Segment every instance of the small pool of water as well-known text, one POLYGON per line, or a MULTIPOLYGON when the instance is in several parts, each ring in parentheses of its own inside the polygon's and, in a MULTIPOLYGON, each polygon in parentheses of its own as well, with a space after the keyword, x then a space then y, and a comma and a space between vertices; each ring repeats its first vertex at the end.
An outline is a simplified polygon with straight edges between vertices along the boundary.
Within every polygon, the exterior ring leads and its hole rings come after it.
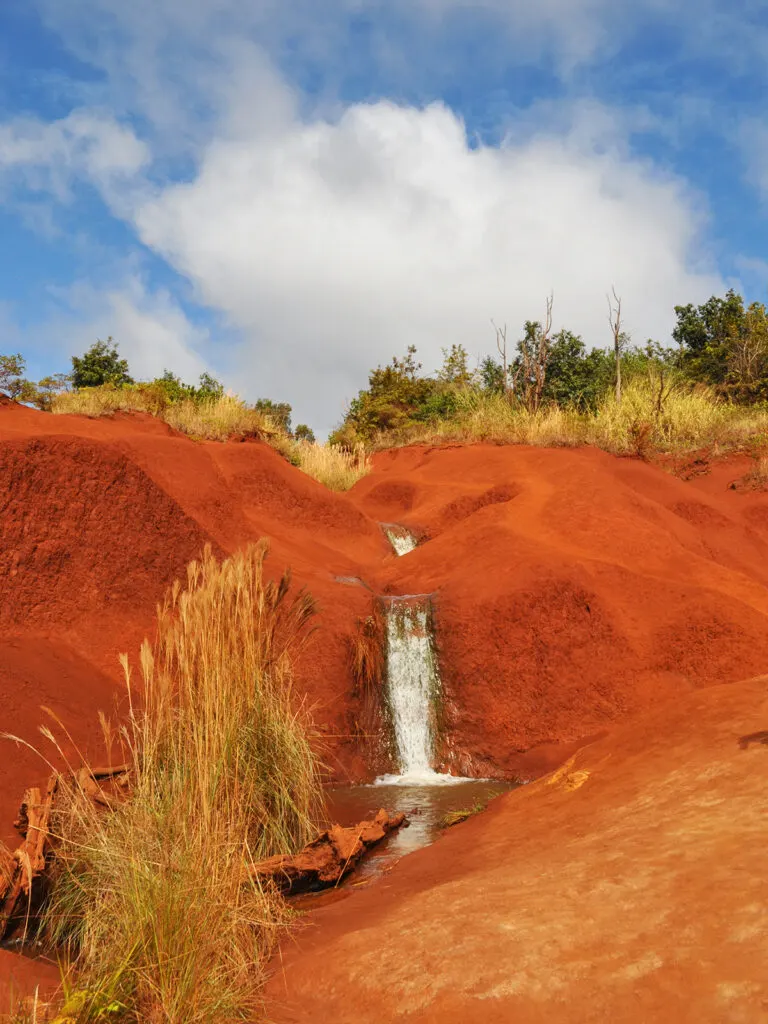
POLYGON ((442 821, 447 813, 487 804, 495 797, 514 788, 516 784, 500 781, 467 780, 450 785, 391 785, 383 784, 334 787, 327 790, 327 818, 329 822, 352 826, 373 815, 382 807, 392 814, 404 811, 411 823, 386 838, 366 855, 361 863, 336 889, 298 897, 290 902, 307 908, 348 896, 355 888, 368 884, 391 868, 403 856, 431 844, 443 832, 442 821))

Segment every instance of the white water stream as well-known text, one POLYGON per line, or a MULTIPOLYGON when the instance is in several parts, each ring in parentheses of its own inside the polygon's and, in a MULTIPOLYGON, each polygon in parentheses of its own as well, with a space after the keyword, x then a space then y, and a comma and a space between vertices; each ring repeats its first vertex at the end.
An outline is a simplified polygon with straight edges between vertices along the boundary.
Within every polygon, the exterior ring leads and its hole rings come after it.
POLYGON ((387 698, 394 730, 400 774, 383 776, 376 780, 379 785, 420 785, 451 784, 465 780, 450 775, 437 773, 433 770, 436 709, 440 694, 439 674, 431 637, 430 600, 426 595, 387 599, 387 698))
POLYGON ((417 546, 416 538, 405 528, 396 524, 381 524, 383 529, 395 552, 399 556, 403 556, 414 550, 417 546))

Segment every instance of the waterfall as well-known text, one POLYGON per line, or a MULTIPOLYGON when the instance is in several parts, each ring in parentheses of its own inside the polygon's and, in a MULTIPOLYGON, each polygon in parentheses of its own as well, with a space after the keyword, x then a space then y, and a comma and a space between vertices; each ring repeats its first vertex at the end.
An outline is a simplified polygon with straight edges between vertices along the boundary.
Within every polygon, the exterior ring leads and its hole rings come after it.
POLYGON ((403 556, 416 548, 417 544, 416 538, 405 528, 397 524, 391 524, 385 523, 381 525, 397 556, 403 556))
POLYGON ((452 776, 436 773, 433 768, 437 706, 440 696, 440 680, 431 634, 431 604, 429 596, 420 596, 384 598, 387 627, 387 700, 395 738, 400 775, 382 777, 376 781, 382 784, 436 784, 462 781, 452 776))

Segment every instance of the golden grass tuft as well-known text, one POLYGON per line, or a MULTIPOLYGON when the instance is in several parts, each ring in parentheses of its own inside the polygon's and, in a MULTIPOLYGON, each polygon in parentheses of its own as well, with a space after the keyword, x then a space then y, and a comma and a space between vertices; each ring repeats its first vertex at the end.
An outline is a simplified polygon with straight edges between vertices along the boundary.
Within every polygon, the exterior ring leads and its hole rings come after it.
POLYGON ((768 412, 765 408, 740 406, 718 399, 713 390, 679 381, 665 386, 659 403, 660 382, 646 377, 639 377, 626 384, 620 404, 610 393, 595 411, 587 412, 547 405, 534 413, 511 403, 503 396, 469 391, 457 395, 457 412, 452 418, 408 429, 400 435, 382 435, 375 446, 381 448, 399 444, 460 442, 471 443, 524 444, 538 446, 576 446, 589 444, 617 454, 681 453, 712 445, 725 449, 738 447, 756 436, 768 434, 768 412))
POLYGON ((224 395, 220 397, 195 401, 188 399, 169 405, 162 415, 162 419, 173 428, 197 439, 224 441, 234 436, 243 437, 260 437, 268 441, 280 433, 268 416, 249 406, 236 396, 224 395))
POLYGON ((73 391, 66 391, 53 396, 51 402, 51 411, 56 414, 98 417, 111 415, 117 412, 141 412, 153 415, 159 415, 168 403, 166 394, 162 389, 150 386, 118 386, 107 384, 97 387, 91 387, 73 391))
POLYGON ((487 805, 482 802, 477 802, 471 807, 449 811, 440 819, 439 828, 449 828, 459 824, 480 813, 485 810, 487 805))
POLYGON ((117 386, 108 385, 65 392, 54 397, 52 401, 52 413, 57 414, 82 415, 92 417, 108 416, 118 412, 142 412, 158 417, 175 429, 197 439, 224 441, 233 436, 255 436, 270 440, 281 432, 265 414, 249 406, 236 396, 230 394, 199 400, 186 399, 171 403, 164 389, 154 384, 117 386))
MULTIPOLYGON (((158 612, 158 637, 153 650, 146 641, 142 648, 143 707, 131 700, 130 720, 123 734, 132 774, 131 798, 107 811, 97 811, 83 793, 71 787, 57 823, 59 868, 45 914, 49 936, 69 953, 76 983, 62 1012, 81 1022, 120 1016, 151 1022, 215 1024, 244 1019, 257 1012, 263 961, 271 953, 286 912, 279 896, 254 882, 248 866, 262 857, 299 850, 311 837, 320 812, 319 768, 292 698, 290 660, 312 617, 312 600, 303 593, 291 597, 289 576, 270 582, 264 576, 265 543, 259 543, 219 564, 209 550, 189 567, 186 591, 176 584, 158 612)), ((128 662, 123 658, 129 696, 132 692, 128 662)))
POLYGON ((372 467, 371 460, 362 445, 358 445, 352 453, 337 445, 321 445, 304 441, 299 441, 294 443, 295 461, 301 470, 330 489, 336 491, 346 491, 370 472, 372 467))
POLYGON ((107 385, 59 394, 52 399, 52 413, 96 417, 113 415, 117 412, 141 412, 158 417, 174 429, 198 440, 226 441, 231 438, 258 437, 267 442, 291 463, 333 491, 346 491, 371 471, 371 462, 362 445, 350 452, 338 446, 318 444, 306 441, 295 441, 272 421, 268 415, 248 405, 237 396, 227 395, 201 400, 185 399, 171 403, 164 388, 153 384, 119 386, 107 385))

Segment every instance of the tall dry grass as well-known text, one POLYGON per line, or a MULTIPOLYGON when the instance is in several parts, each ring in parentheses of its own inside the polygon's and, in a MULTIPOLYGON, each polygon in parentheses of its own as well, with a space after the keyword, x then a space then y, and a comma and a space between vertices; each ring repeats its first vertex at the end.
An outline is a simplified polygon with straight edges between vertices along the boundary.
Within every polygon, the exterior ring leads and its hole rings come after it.
POLYGON ((63 1012, 79 1022, 106 1019, 109 1010, 135 1020, 173 1024, 212 1024, 245 1019, 257 1012, 262 966, 273 947, 286 911, 279 897, 255 883, 248 866, 264 856, 297 850, 311 837, 320 812, 318 766, 291 692, 291 654, 306 633, 312 610, 311 598, 302 593, 291 597, 289 576, 270 582, 264 576, 265 543, 261 543, 219 564, 209 551, 189 567, 186 591, 176 584, 158 612, 158 637, 153 649, 146 641, 141 650, 142 707, 135 703, 127 660, 123 660, 131 703, 129 723, 123 733, 132 775, 131 797, 105 813, 72 787, 58 821, 60 869, 45 913, 49 934, 71 957, 77 983, 63 1012))
POLYGON ((234 437, 259 437, 268 443, 290 462, 331 490, 346 491, 371 470, 371 462, 361 445, 351 453, 338 446, 317 444, 313 442, 295 441, 266 414, 249 406, 237 396, 227 395, 201 400, 185 399, 171 403, 163 387, 151 384, 120 386, 107 385, 59 394, 52 399, 52 413, 96 417, 112 415, 117 412, 142 412, 158 417, 175 429, 195 439, 221 441, 234 437))
POLYGON ((69 414, 96 417, 111 415, 117 412, 142 412, 159 417, 175 429, 197 439, 224 441, 233 436, 259 436, 268 440, 280 433, 268 416, 249 406, 236 396, 228 394, 200 400, 186 399, 171 403, 164 389, 153 384, 120 386, 106 385, 62 393, 53 397, 51 411, 55 414, 69 414))
MULTIPOLYGON (((550 405, 532 413, 507 401, 504 396, 468 391, 458 396, 456 414, 450 419, 415 428, 395 439, 396 443, 436 443, 454 441, 547 446, 573 446, 591 444, 617 454, 658 452, 680 453, 702 447, 719 446, 725 449, 739 446, 755 436, 768 433, 768 409, 739 406, 719 399, 711 389, 691 386, 683 381, 666 384, 659 403, 660 382, 646 377, 639 377, 626 384, 620 404, 610 393, 595 411, 586 412, 550 405)), ((391 447, 394 439, 385 435, 377 441, 379 447, 391 447)))
POLYGON ((161 414, 161 418, 173 428, 197 439, 224 441, 234 436, 256 436, 269 440, 280 433, 270 418, 258 410, 250 407, 235 395, 224 395, 219 397, 197 401, 187 399, 169 405, 161 414))
POLYGON ((115 413, 136 411, 158 416, 167 405, 167 396, 162 389, 150 386, 116 386, 109 383, 98 387, 91 387, 73 391, 65 391, 53 396, 51 402, 51 411, 56 414, 81 415, 92 417, 108 416, 115 413))
POLYGON ((346 491, 371 471, 372 463, 363 446, 359 444, 352 453, 337 445, 321 445, 304 441, 294 442, 295 462, 301 470, 330 489, 337 491, 346 491))

